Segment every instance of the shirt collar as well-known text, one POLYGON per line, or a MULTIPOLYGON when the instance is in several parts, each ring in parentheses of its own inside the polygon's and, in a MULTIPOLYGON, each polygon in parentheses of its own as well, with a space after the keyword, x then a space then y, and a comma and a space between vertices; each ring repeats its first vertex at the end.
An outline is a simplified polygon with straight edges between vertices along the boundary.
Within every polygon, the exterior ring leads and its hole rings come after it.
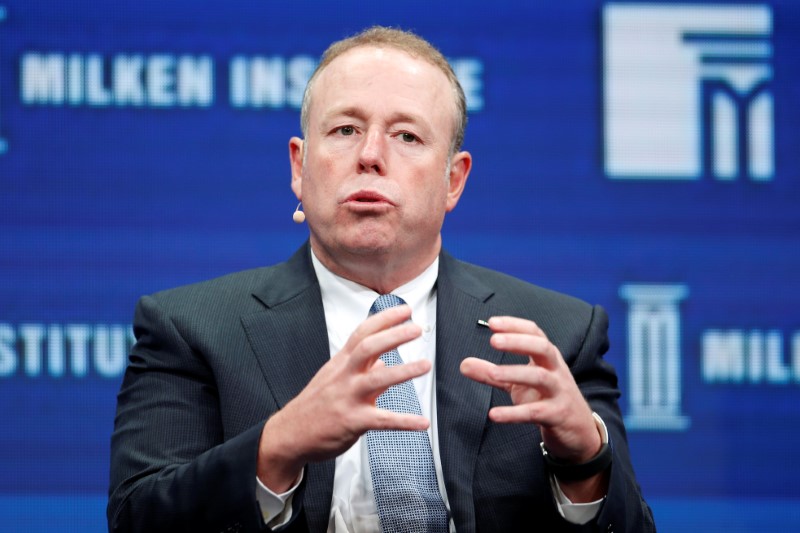
MULTIPOLYGON (((311 253, 312 263, 319 283, 324 306, 332 310, 345 313, 350 312, 358 314, 358 322, 363 321, 368 315, 369 309, 380 294, 369 288, 335 274, 325 267, 315 254, 312 247, 311 253)), ((419 309, 427 303, 433 294, 438 274, 439 259, 438 254, 433 262, 418 276, 391 292, 401 298, 415 310, 419 309)))

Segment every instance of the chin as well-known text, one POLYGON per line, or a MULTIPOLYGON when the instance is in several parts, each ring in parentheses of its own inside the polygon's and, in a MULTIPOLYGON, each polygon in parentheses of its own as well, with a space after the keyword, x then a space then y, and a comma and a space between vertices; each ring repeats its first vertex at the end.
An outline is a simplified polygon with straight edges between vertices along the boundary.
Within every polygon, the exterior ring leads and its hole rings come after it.
POLYGON ((351 255, 366 256, 384 255, 391 252, 393 248, 392 244, 383 240, 360 240, 356 242, 350 242, 343 245, 342 248, 348 251, 351 255))
POLYGON ((344 232, 340 233, 338 241, 341 248, 347 250, 351 253, 359 255, 367 255, 384 254, 397 247, 397 236, 391 227, 389 227, 385 224, 377 224, 369 223, 351 226, 344 232))

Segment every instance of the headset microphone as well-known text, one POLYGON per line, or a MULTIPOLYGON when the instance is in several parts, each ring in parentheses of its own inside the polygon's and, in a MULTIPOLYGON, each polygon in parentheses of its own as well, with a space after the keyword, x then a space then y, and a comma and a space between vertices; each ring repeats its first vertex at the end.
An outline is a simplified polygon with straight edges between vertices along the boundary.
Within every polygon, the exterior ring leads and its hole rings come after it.
POLYGON ((294 213, 293 214, 293 221, 298 224, 302 224, 305 220, 305 216, 304 212, 300 210, 302 203, 303 202, 299 203, 294 213))

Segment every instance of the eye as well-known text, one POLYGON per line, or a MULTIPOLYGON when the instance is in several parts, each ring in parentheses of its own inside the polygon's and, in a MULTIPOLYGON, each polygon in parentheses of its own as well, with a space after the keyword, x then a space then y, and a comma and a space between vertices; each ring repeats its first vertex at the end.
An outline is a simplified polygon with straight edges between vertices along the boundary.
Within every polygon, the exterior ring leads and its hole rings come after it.
POLYGON ((403 142, 407 143, 411 143, 418 142, 419 139, 414 135, 410 133, 406 132, 402 132, 400 136, 403 142))
POLYGON ((344 136, 349 136, 354 134, 356 129, 352 126, 343 126, 339 128, 338 129, 339 133, 344 136))

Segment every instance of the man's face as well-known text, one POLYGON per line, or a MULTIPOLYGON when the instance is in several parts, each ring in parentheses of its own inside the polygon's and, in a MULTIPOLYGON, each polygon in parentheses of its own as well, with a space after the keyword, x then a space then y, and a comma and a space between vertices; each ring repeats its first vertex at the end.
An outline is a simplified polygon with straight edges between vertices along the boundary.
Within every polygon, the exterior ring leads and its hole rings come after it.
POLYGON ((305 141, 295 138, 289 142, 293 174, 292 188, 302 202, 310 229, 312 246, 320 259, 342 266, 366 256, 387 261, 427 261, 422 269, 439 253, 440 231, 445 213, 454 208, 461 194, 471 163, 469 153, 450 154, 456 112, 453 91, 445 74, 431 64, 394 48, 357 47, 332 61, 316 78, 312 90, 308 129, 305 141))

